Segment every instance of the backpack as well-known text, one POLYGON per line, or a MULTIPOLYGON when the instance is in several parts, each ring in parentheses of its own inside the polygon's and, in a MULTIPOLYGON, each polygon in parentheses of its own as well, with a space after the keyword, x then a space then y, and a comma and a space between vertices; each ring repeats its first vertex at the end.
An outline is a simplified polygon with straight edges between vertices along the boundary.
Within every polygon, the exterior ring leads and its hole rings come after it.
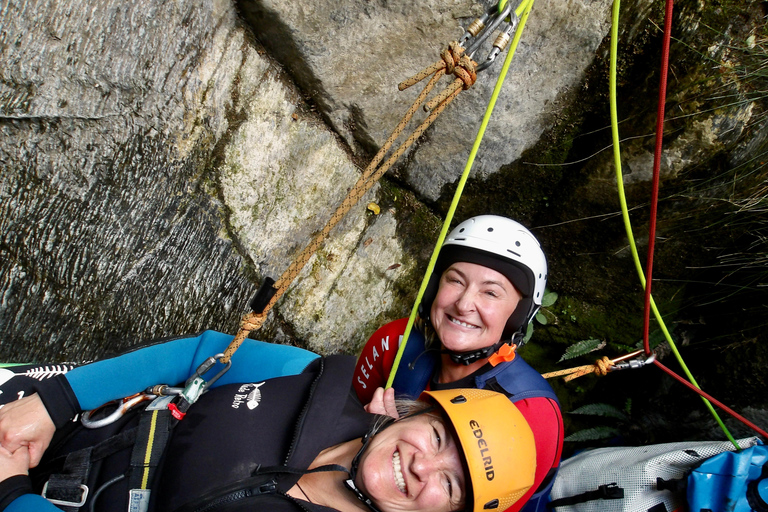
MULTIPOLYGON (((705 463, 719 454, 730 456, 744 454, 752 447, 764 448, 758 437, 737 440, 742 452, 730 453, 735 448, 731 442, 683 442, 634 447, 613 447, 585 450, 561 462, 560 470, 555 480, 547 507, 554 512, 671 512, 684 509, 688 501, 687 495, 693 493, 703 496, 713 492, 705 475, 710 470, 705 463), (696 469, 702 476, 697 483, 689 484, 689 477, 696 469)), ((701 512, 709 506, 691 505, 691 512, 701 512)), ((726 508, 710 508, 712 512, 733 511, 726 508)))

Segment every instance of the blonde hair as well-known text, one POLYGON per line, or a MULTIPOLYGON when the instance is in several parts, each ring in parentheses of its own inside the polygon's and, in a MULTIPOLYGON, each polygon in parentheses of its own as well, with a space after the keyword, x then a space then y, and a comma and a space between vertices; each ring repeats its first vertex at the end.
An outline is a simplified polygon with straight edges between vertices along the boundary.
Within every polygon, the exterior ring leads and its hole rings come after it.
MULTIPOLYGON (((439 417, 441 416, 439 410, 435 409, 433 413, 427 411, 434 408, 433 404, 417 399, 399 398, 395 400, 395 406, 400 420, 416 414, 424 412, 439 417)), ((373 434, 380 432, 385 427, 395 420, 391 416, 383 415, 378 415, 371 428, 373 434)))

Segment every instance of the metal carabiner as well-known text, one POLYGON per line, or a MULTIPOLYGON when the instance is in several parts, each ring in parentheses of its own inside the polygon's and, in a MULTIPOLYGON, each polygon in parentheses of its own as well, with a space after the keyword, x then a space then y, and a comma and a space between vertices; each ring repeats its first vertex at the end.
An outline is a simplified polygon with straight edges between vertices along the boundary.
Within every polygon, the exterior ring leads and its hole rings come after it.
POLYGON ((652 354, 644 360, 642 359, 636 359, 625 361, 620 362, 610 367, 610 371, 615 371, 629 369, 636 369, 652 363, 656 358, 656 354, 652 354))
POLYGON ((120 400, 114 400, 92 410, 83 413, 80 420, 83 426, 90 429, 96 429, 110 424, 116 421, 124 415, 130 410, 142 402, 154 399, 155 395, 144 393, 140 393, 120 400), (93 414, 113 404, 118 404, 115 410, 105 417, 98 420, 91 420, 93 414))
MULTIPOLYGON (((214 356, 207 358, 198 368, 195 374, 186 382, 188 383, 196 377, 200 377, 211 369, 215 363, 220 361, 224 356, 224 353, 219 353, 214 356)), ((203 391, 206 390, 229 370, 232 364, 231 359, 227 363, 223 363, 225 366, 212 378, 206 381, 203 391)))
POLYGON ((206 381, 202 376, 210 370, 216 362, 224 357, 224 353, 220 353, 208 358, 199 365, 195 373, 186 381, 184 389, 179 393, 191 404, 195 403, 203 393, 205 393, 211 386, 214 383, 230 369, 231 365, 231 360, 226 363, 224 367, 212 378, 206 381))
POLYGON ((493 48, 490 53, 482 63, 478 66, 477 71, 487 68, 507 45, 510 39, 510 34, 514 29, 518 22, 518 17, 514 15, 511 3, 508 1, 503 10, 499 13, 498 3, 494 6, 488 9, 483 15, 472 22, 459 41, 459 45, 463 47, 472 39, 472 41, 466 49, 466 53, 471 59, 479 48, 500 25, 509 16, 510 20, 497 38, 493 44, 493 48))

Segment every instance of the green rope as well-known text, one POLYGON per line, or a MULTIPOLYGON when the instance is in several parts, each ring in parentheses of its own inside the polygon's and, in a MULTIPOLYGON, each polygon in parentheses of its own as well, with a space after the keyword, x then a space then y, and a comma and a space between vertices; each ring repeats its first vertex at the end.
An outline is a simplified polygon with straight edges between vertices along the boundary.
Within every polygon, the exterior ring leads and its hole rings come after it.
MULTIPOLYGON (((613 143, 613 151, 619 197, 624 224, 636 270, 644 290, 646 286, 646 280, 634 239, 623 184, 618 126, 616 87, 616 76, 618 45, 618 28, 619 22, 620 0, 614 0, 612 16, 609 91, 610 103, 611 128, 613 143)), ((699 389, 699 386, 683 360, 674 342, 652 297, 651 298, 651 307, 658 323, 678 362, 691 383, 699 389)), ((741 449, 728 430, 712 405, 706 398, 701 398, 727 437, 737 449, 741 449)))
MULTIPOLYGON (((386 384, 387 388, 391 387, 398 368, 407 342, 418 312, 418 308, 435 265, 440 249, 447 234, 464 187, 497 100, 502 86, 532 7, 535 0, 523 0, 514 13, 521 18, 503 65, 484 115, 474 143, 447 214, 420 287, 403 335, 403 340, 399 347, 386 384)), ((504 1, 500 2, 500 10, 504 1)))

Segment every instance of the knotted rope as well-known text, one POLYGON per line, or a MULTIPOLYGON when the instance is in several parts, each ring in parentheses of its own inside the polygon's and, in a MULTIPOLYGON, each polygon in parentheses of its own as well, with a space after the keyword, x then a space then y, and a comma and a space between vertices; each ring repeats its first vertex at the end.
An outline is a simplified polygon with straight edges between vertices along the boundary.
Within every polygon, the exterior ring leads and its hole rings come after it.
POLYGON ((604 356, 593 364, 589 365, 585 365, 568 369, 542 374, 545 379, 557 377, 565 375, 563 379, 565 383, 587 374, 595 373, 602 377, 607 374, 616 363, 604 356))
POLYGON ((221 359, 221 363, 228 363, 234 353, 251 332, 260 328, 266 319, 268 313, 326 238, 332 229, 396 161, 406 152, 462 90, 468 89, 476 82, 476 63, 464 55, 464 49, 453 41, 446 50, 441 53, 442 59, 399 85, 397 89, 401 91, 432 75, 422 91, 361 175, 357 182, 320 232, 316 234, 306 247, 290 264, 273 286, 277 290, 260 313, 250 312, 242 317, 240 328, 221 359), (446 74, 453 74, 457 78, 442 92, 424 107, 430 113, 414 131, 392 154, 380 167, 379 164, 393 145, 441 77, 446 74))

